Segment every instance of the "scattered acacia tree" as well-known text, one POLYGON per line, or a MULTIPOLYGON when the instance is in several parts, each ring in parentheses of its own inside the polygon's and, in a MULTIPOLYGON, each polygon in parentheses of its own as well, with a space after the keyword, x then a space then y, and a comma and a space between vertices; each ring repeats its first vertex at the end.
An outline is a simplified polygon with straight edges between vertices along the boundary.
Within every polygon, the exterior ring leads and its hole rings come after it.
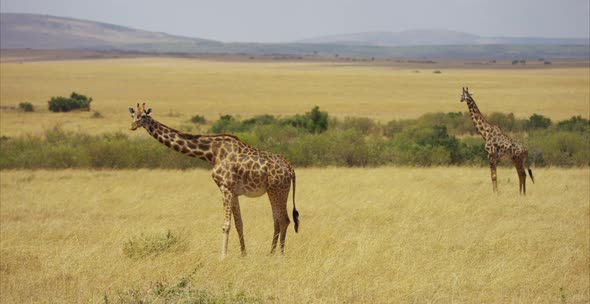
POLYGON ((60 96, 56 97, 52 97, 48 102, 49 110, 53 112, 68 112, 73 110, 90 111, 90 103, 92 102, 92 98, 90 98, 84 95, 78 94, 73 91, 69 98, 64 97, 60 96))

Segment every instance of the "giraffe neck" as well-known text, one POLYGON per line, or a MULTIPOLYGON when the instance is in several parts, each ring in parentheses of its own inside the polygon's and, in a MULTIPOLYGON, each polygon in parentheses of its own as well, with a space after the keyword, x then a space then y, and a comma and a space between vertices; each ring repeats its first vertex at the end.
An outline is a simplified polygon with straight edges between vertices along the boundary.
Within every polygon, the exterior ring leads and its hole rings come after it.
POLYGON ((153 137, 161 143, 174 150, 189 156, 194 157, 208 161, 212 165, 214 161, 214 154, 211 145, 211 141, 208 136, 187 134, 169 127, 149 117, 149 120, 145 127, 146 131, 153 137))
POLYGON ((489 129, 490 124, 479 110, 474 100, 472 99, 467 99, 466 101, 468 106, 471 118, 478 132, 484 139, 485 140, 487 140, 487 133, 486 129, 490 130, 489 129))

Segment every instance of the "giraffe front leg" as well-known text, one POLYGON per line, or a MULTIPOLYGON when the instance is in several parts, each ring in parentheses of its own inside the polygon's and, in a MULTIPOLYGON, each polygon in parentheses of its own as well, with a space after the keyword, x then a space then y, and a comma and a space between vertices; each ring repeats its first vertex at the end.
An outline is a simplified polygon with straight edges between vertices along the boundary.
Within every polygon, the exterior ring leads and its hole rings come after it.
POLYGON ((234 195, 230 190, 224 187, 220 187, 224 197, 224 223, 222 229, 223 236, 222 241, 221 259, 223 260, 227 254, 227 250, 229 233, 231 226, 232 204, 234 195))
POLYGON ((498 191, 497 180, 496 168, 497 164, 497 159, 492 155, 490 155, 489 158, 490 168, 491 172, 491 176, 493 188, 493 191, 496 192, 498 191))

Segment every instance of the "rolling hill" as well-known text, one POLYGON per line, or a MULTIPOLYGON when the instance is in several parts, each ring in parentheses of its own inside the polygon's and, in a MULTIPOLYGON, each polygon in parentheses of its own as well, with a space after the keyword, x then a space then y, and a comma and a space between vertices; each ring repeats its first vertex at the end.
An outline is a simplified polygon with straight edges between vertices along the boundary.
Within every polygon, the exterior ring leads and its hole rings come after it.
POLYGON ((302 56, 306 55, 375 58, 560 58, 590 59, 590 42, 586 39, 509 38, 487 38, 467 33, 439 30, 418 30, 395 33, 387 32, 377 32, 341 35, 314 38, 288 43, 228 43, 198 38, 177 36, 159 32, 153 32, 110 24, 84 20, 44 15, 9 13, 0 13, 0 49, 61 49, 112 50, 163 53, 194 53, 270 55, 291 55, 302 56))
POLYGON ((175 46, 184 45, 196 47, 210 45, 219 45, 220 43, 210 40, 175 36, 163 33, 145 31, 121 26, 90 21, 44 15, 1 13, 0 18, 0 43, 2 48, 62 49, 144 49, 149 50, 149 45, 168 45, 175 46))

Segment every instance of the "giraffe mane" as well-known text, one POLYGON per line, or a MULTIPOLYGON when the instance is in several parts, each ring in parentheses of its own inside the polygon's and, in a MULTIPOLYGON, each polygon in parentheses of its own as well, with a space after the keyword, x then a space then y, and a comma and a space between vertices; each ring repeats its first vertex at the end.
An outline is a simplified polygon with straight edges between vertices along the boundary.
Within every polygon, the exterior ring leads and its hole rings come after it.
POLYGON ((241 139, 235 135, 226 133, 214 134, 202 134, 204 135, 197 134, 193 134, 179 131, 164 124, 150 117, 151 119, 164 127, 169 129, 175 132, 181 137, 185 139, 197 139, 203 136, 224 136, 228 137, 241 141, 241 139))

